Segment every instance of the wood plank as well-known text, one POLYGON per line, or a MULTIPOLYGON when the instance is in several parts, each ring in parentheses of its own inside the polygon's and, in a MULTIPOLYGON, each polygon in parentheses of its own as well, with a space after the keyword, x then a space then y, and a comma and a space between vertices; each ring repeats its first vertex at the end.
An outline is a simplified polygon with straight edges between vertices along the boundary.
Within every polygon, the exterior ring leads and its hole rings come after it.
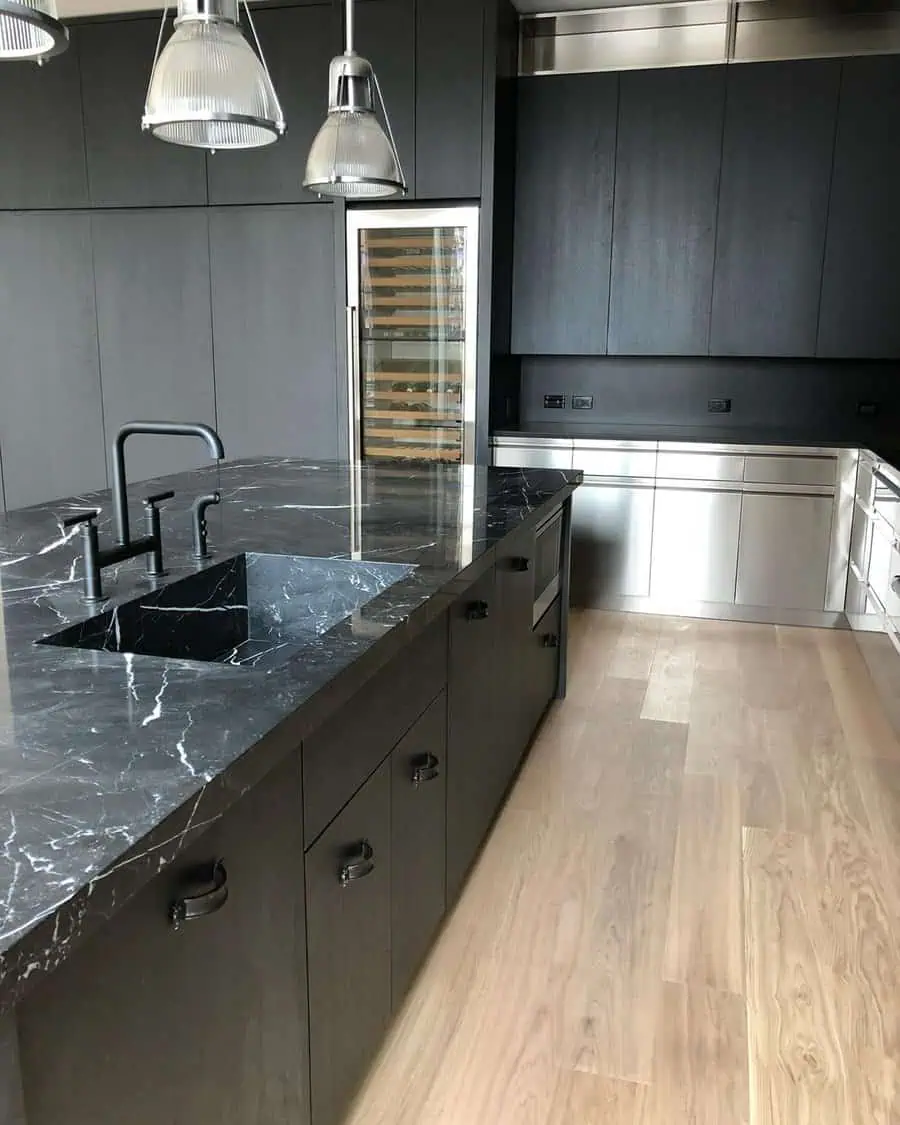
POLYGON ((644 719, 683 723, 689 722, 696 656, 695 646, 696 630, 693 623, 684 621, 661 631, 659 642, 652 662, 644 705, 641 715, 644 719))
POLYGON ((677 842, 669 912, 663 976, 670 981, 708 986, 720 991, 742 994, 744 987, 741 852, 742 846, 740 793, 735 782, 702 776, 685 776, 682 785, 677 842))
POLYGON ((633 1125, 640 1120, 646 1087, 640 1084, 604 1078, 578 1071, 564 1070, 560 1072, 546 1125, 633 1125))

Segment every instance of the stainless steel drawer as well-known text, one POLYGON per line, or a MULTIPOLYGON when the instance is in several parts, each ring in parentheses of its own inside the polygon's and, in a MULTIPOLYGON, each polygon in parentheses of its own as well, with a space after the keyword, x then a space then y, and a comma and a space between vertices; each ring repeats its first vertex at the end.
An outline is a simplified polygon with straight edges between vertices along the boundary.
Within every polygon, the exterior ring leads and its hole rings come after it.
POLYGON ((657 475, 659 479, 691 480, 740 483, 744 478, 745 455, 719 452, 679 452, 668 450, 660 450, 657 463, 657 475))
POLYGON ((493 452, 493 464, 499 467, 523 467, 550 468, 567 470, 572 468, 572 448, 570 443, 565 445, 539 445, 535 443, 524 443, 515 445, 496 445, 493 452))
POLYGON ((793 485, 816 485, 835 486, 837 477, 837 459, 830 457, 764 456, 753 455, 746 458, 744 478, 745 482, 754 484, 793 485))
POLYGON ((891 552, 886 577, 886 583, 883 591, 878 591, 887 613, 900 629, 900 554, 895 547, 891 552))
POLYGON ((876 514, 895 537, 900 532, 900 487, 893 478, 893 472, 885 466, 880 466, 874 475, 874 494, 873 507, 876 514))
POLYGON ((656 476, 657 466, 657 455, 655 443, 624 443, 605 448, 592 447, 576 444, 573 453, 572 468, 583 471, 589 477, 639 478, 652 479, 656 476))

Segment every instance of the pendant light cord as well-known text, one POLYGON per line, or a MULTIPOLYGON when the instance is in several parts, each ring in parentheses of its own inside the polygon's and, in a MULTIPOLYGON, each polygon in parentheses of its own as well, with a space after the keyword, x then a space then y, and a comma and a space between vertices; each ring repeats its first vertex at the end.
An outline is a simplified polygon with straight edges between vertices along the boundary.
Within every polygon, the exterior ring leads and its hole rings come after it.
POLYGON ((157 66, 161 50, 169 4, 167 0, 165 1, 157 39, 156 47, 145 99, 145 112, 146 112, 157 66))
POLYGON ((346 0, 345 37, 345 54, 351 54, 354 50, 354 0, 346 0))
MULTIPOLYGON (((262 48, 256 29, 255 25, 247 0, 243 0, 244 4, 244 9, 256 48, 257 53, 265 74, 270 86, 279 115, 283 117, 283 111, 273 83, 265 55, 262 48)), ((282 127, 281 132, 286 131, 282 127)))
POLYGON ((388 137, 394 159, 400 174, 400 180, 403 194, 407 192, 407 184, 395 140, 390 120, 377 75, 373 68, 372 75, 378 100, 386 127, 388 137))

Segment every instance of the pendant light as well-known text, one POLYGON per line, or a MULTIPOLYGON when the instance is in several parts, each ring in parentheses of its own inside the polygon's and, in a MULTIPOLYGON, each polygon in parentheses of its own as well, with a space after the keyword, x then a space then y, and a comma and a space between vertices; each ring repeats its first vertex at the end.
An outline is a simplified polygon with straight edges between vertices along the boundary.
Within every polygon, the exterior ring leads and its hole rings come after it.
POLYGON ((69 40, 68 31, 57 17, 56 0, 0 0, 0 60, 31 60, 41 64, 47 59, 61 53, 67 48, 69 40))
POLYGON ((166 14, 164 9, 141 127, 163 141, 208 150, 256 148, 276 142, 286 131, 284 117, 267 68, 246 0, 244 6, 257 52, 251 47, 240 28, 238 0, 179 0, 172 36, 161 51, 166 14))
POLYGON ((355 52, 353 44, 354 20, 354 0, 346 0, 346 46, 344 54, 333 59, 329 69, 329 101, 327 118, 311 146, 303 185, 321 196, 332 196, 352 200, 370 200, 406 193, 406 184, 379 83, 371 64, 355 52), (388 132, 382 128, 375 111, 376 97, 388 132))

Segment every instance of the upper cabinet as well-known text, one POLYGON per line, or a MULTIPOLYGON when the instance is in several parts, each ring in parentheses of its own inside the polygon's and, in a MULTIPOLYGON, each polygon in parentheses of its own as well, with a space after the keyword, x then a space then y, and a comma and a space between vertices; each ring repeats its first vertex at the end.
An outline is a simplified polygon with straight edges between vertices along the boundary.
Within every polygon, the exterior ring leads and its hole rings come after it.
POLYGON ((158 18, 84 25, 79 31, 86 150, 91 203, 98 207, 203 205, 207 202, 205 157, 203 152, 160 141, 141 131, 141 118, 159 30, 158 18))
POLYGON ((286 135, 271 146, 249 151, 219 152, 208 156, 209 197, 210 203, 316 202, 316 196, 302 187, 309 148, 326 117, 328 98, 328 70, 330 59, 340 51, 340 25, 335 7, 328 3, 257 11, 254 20, 261 44, 287 123, 286 135))
POLYGON ((621 76, 616 168, 608 347, 610 354, 671 355, 698 355, 707 353, 714 256, 724 102, 724 67, 630 72, 621 76))
POLYGON ((78 47, 81 32, 73 32, 69 49, 46 66, 22 65, 0 65, 0 150, 4 155, 0 180, 0 209, 74 208, 88 205, 88 194, 81 107, 78 47))
POLYGON ((614 174, 619 77, 613 73, 520 79, 513 291, 512 351, 521 354, 601 354, 606 353, 614 174))
POLYGON ((484 66, 484 0, 456 0, 452 5, 432 2, 418 4, 416 34, 416 197, 421 200, 438 199, 476 198, 481 195, 483 78, 484 66))
POLYGON ((900 356, 900 273, 897 266, 900 255, 900 146, 900 61, 894 56, 855 58, 844 61, 818 338, 818 354, 823 357, 893 358, 900 356))
POLYGON ((733 66, 729 71, 710 351, 716 356, 811 356, 815 354, 828 201, 841 74, 841 62, 830 60, 733 66))

